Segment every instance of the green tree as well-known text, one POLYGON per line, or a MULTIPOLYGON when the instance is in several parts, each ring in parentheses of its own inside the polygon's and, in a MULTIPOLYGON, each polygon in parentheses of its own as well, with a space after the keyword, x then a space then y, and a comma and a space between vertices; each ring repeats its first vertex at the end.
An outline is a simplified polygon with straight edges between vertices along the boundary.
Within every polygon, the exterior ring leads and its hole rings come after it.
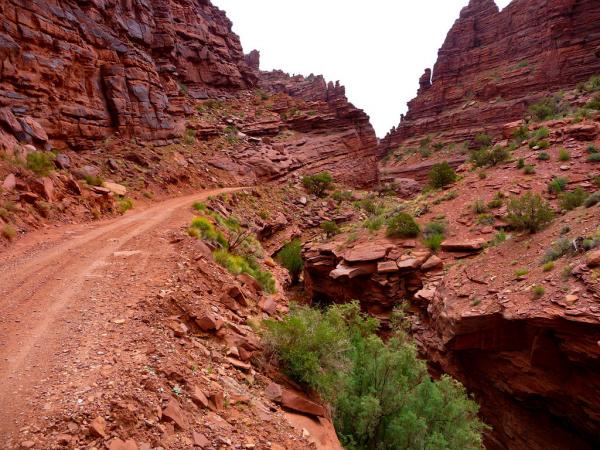
POLYGON ((444 162, 436 164, 433 166, 428 174, 429 182, 430 186, 434 188, 442 188, 456 181, 457 176, 454 170, 448 163, 449 162, 444 161, 444 162))
POLYGON ((541 229, 554 218, 554 213, 549 204, 542 199, 540 195, 528 192, 522 196, 511 199, 508 205, 508 220, 512 227, 518 230, 526 230, 531 233, 535 233, 541 229))
POLYGON ((411 215, 407 213, 401 212, 389 219, 387 230, 387 235, 391 237, 398 237, 402 238, 415 237, 420 233, 420 228, 419 226, 411 215))
POLYGON ((303 177, 303 184, 306 189, 311 193, 319 197, 323 197, 328 189, 330 188, 333 182, 333 176, 328 172, 321 172, 316 174, 303 177))
POLYGON ((295 239, 285 245, 278 253, 276 258, 282 266, 288 270, 291 278, 291 284, 294 285, 298 283, 300 275, 303 269, 303 261, 301 252, 302 246, 300 239, 295 239))

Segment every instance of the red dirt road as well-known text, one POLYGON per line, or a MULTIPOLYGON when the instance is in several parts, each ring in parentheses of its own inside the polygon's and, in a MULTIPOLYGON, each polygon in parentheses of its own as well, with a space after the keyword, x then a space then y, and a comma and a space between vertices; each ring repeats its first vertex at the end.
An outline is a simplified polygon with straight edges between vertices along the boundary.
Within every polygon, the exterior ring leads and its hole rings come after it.
POLYGON ((97 348, 110 348, 112 337, 103 332, 104 323, 126 320, 128 308, 148 295, 168 277, 178 260, 166 235, 172 230, 185 225, 191 219, 190 205, 209 196, 237 190, 232 188, 206 191, 165 201, 142 210, 132 210, 120 218, 96 223, 67 226, 29 235, 19 241, 0 256, 0 437, 14 435, 31 417, 52 411, 57 403, 79 400, 62 398, 64 392, 75 391, 84 382, 80 374, 93 365, 94 360, 104 353, 97 348))

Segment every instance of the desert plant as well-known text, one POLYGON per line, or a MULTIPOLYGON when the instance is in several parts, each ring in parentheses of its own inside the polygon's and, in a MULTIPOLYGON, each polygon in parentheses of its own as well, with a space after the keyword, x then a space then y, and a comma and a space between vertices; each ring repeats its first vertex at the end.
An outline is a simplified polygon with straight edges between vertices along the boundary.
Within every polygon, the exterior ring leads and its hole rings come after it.
POLYGON ((590 154, 594 153, 598 153, 598 148, 595 144, 591 144, 586 147, 587 154, 588 153, 590 154))
POLYGON ((559 161, 565 162, 570 160, 570 153, 565 148, 561 148, 559 151, 559 158, 558 156, 559 161))
POLYGON ((539 285, 536 285, 532 287, 532 294, 537 300, 537 298, 541 298, 545 293, 545 289, 544 287, 539 285))
POLYGON ((561 193, 559 199, 559 203, 562 209, 569 211, 583 205, 588 195, 586 191, 581 188, 578 188, 573 191, 561 193))
POLYGON ((481 149, 476 151, 471 154, 471 162, 477 167, 494 166, 509 159, 510 153, 507 149, 500 146, 496 146, 491 149, 481 149))
POLYGON ((102 186, 103 182, 103 180, 100 176, 94 175, 89 175, 89 174, 84 176, 84 178, 87 184, 91 186, 102 186))
POLYGON ((474 214, 481 214, 487 212, 487 208, 483 200, 479 199, 473 203, 471 208, 474 214))
POLYGON ((222 233, 221 231, 217 230, 211 220, 207 217, 201 216, 202 217, 197 217, 192 220, 191 227, 192 231, 194 229, 198 230, 198 233, 191 232, 190 234, 195 236, 199 234, 199 236, 208 241, 223 248, 228 248, 228 241, 222 233))
POLYGON ((444 239, 444 236, 440 234, 430 234, 432 235, 424 236, 423 241, 424 245, 435 253, 441 248, 441 245, 444 239))
POLYGON ((529 175, 534 174, 536 173, 535 166, 529 164, 525 166, 523 170, 524 174, 529 175))
POLYGON ((323 197, 328 189, 330 188, 333 182, 333 176, 328 172, 321 172, 316 174, 303 177, 303 184, 306 189, 312 194, 316 195, 318 197, 323 197))
POLYGON ((545 161, 550 160, 550 156, 548 153, 544 152, 540 152, 537 156, 537 159, 541 161, 545 161))
POLYGON ((271 273, 267 271, 263 271, 255 260, 251 257, 233 254, 223 248, 213 252, 213 256, 216 262, 227 269, 231 273, 235 275, 246 273, 255 279, 264 291, 271 294, 276 291, 275 285, 275 281, 271 273))
POLYGON ((485 148, 491 146, 492 142, 492 138, 488 135, 485 133, 480 133, 476 135, 474 139, 479 148, 485 148))
POLYGON ((552 244, 545 252, 542 258, 542 263, 546 263, 550 262, 555 261, 568 254, 573 252, 574 248, 572 242, 567 237, 563 237, 552 243, 552 244))
POLYGON ((6 239, 10 241, 11 241, 16 237, 17 233, 17 232, 14 226, 10 224, 6 224, 2 226, 1 232, 0 234, 6 239))
POLYGON ((40 176, 45 176, 49 175, 54 168, 54 164, 55 154, 48 152, 44 152, 36 151, 27 154, 26 159, 26 167, 32 171, 36 174, 40 176))
POLYGON ((377 215, 379 216, 374 216, 367 218, 363 224, 364 228, 365 228, 371 231, 376 231, 380 229, 381 229, 385 222, 385 219, 383 215, 377 215))
POLYGON ((495 209, 500 208, 503 204, 505 196, 502 192, 498 192, 494 195, 493 199, 488 202, 487 207, 491 209, 495 209))
POLYGON ((325 232, 327 237, 331 237, 339 233, 340 229, 336 222, 332 221, 325 221, 320 224, 321 229, 325 232))
POLYGON ((391 237, 398 237, 402 238, 415 237, 420 233, 420 228, 414 219, 410 214, 404 212, 400 212, 389 219, 387 229, 387 235, 391 237))
POLYGON ((449 162, 444 161, 444 162, 436 164, 432 167, 428 174, 429 182, 430 186, 434 188, 442 188, 446 186, 451 184, 456 181, 457 176, 454 170, 448 163, 449 162))
POLYGON ((585 208, 589 208, 596 205, 600 203, 600 192, 596 192, 587 197, 584 203, 585 208))
POLYGON ((535 120, 541 121, 549 119, 555 117, 559 112, 559 99, 556 97, 552 97, 543 99, 529 106, 529 112, 535 120))
POLYGON ((277 254, 276 258, 279 263, 288 270, 291 280, 291 284, 293 285, 297 284, 298 280, 303 268, 302 245, 300 239, 295 239, 283 246, 283 247, 277 254))
POLYGON ((528 139, 530 135, 528 127, 526 124, 523 124, 516 129, 512 136, 513 140, 519 144, 519 145, 524 141, 528 139))
POLYGON ((183 143, 187 145, 193 145, 196 141, 196 134, 195 130, 187 128, 186 128, 183 135, 183 143))
POLYGON ((552 180, 548 185, 548 191, 549 193, 558 194, 564 191, 569 182, 568 178, 562 177, 556 177, 552 179, 552 180))
POLYGON ((417 358, 417 350, 398 325, 394 325, 393 336, 385 342, 376 334, 378 321, 362 313, 357 301, 349 304, 331 306, 323 312, 305 307, 292 306, 289 316, 281 321, 270 320, 265 322, 263 337, 268 353, 277 357, 284 371, 296 381, 313 388, 332 403, 336 429, 344 447, 359 450, 382 448, 482 448, 481 432, 486 428, 476 417, 477 407, 459 383, 446 376, 437 381, 430 379, 424 362, 417 358), (441 423, 438 417, 445 417, 441 423))
POLYGON ((338 191, 340 190, 333 192, 331 196, 333 200, 338 201, 336 202, 340 203, 344 201, 348 201, 351 200, 353 195, 351 191, 338 191))
POLYGON ((552 261, 546 262, 548 263, 543 264, 542 269, 545 272, 549 272, 553 270, 555 266, 555 263, 552 261))
POLYGON ((128 197, 120 197, 117 201, 118 207, 118 211, 122 214, 131 209, 135 206, 132 199, 128 197))
POLYGON ((549 204, 542 199, 540 195, 529 192, 522 196, 511 199, 508 205, 508 220, 511 226, 518 230, 525 230, 531 233, 537 232, 553 219, 554 213, 549 204))
POLYGON ((526 268, 522 268, 515 271, 515 277, 520 278, 518 277, 522 277, 528 274, 529 272, 530 271, 526 268))
POLYGON ((519 158, 517 164, 517 168, 519 169, 523 169, 525 166, 525 162, 523 158, 519 158))
POLYGON ((600 153, 593 153, 588 156, 588 162, 591 162, 596 163, 600 162, 600 153))

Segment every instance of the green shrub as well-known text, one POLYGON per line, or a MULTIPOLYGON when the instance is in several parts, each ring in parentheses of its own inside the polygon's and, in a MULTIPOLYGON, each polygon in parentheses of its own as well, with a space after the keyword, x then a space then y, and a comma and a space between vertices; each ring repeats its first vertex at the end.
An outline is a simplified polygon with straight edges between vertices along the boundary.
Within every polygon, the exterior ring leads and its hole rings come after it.
POLYGON ((510 152, 505 148, 498 146, 496 146, 491 149, 481 149, 476 151, 471 154, 471 162, 477 167, 494 166, 509 159, 510 157, 510 152))
POLYGON ((483 200, 479 199, 473 203, 472 208, 473 213, 477 214, 481 214, 487 212, 487 208, 483 200))
POLYGON ((550 134, 549 129, 546 127, 539 127, 533 134, 533 138, 537 141, 548 138, 550 134))
POLYGON ((592 144, 590 144, 586 149, 587 153, 591 154, 594 153, 598 153, 598 147, 596 145, 592 144))
POLYGON ((444 162, 436 164, 432 167, 428 174, 429 182, 430 186, 434 188, 442 188, 446 186, 451 184, 456 181, 457 176, 454 170, 448 163, 449 162, 444 161, 444 162))
POLYGON ((183 139, 183 143, 187 145, 193 145, 196 141, 196 134, 195 130, 186 128, 184 132, 183 139))
POLYGON ((512 138, 519 144, 528 139, 530 135, 528 127, 526 124, 523 124, 514 132, 512 138))
POLYGON ((441 244, 444 240, 444 236, 440 234, 432 234, 424 237, 423 240, 424 245, 435 253, 441 248, 441 244))
POLYGON ((592 109, 596 110, 600 110, 600 94, 596 94, 587 104, 586 107, 592 109))
POLYGON ((496 234, 492 240, 489 244, 491 246, 495 246, 500 244, 506 241, 507 239, 507 235, 503 230, 499 230, 496 234))
POLYGON ((487 178, 487 173, 484 171, 480 171, 478 175, 479 179, 483 180, 487 178))
POLYGON ((561 193, 559 199, 559 203, 562 208, 569 211, 583 205, 588 195, 586 191, 581 188, 578 188, 573 191, 561 193))
POLYGON ((495 219, 493 215, 489 214, 480 214, 477 219, 477 223, 481 225, 492 225, 495 223, 495 219))
POLYGON ((522 268, 515 271, 515 277, 520 278, 518 277, 522 277, 528 274, 529 272, 530 271, 526 268, 522 268))
POLYGON ((227 249, 229 245, 227 240, 223 234, 218 230, 215 227, 211 220, 207 217, 201 216, 203 217, 197 217, 193 219, 191 225, 191 229, 196 229, 199 233, 190 232, 190 235, 196 236, 198 235, 204 239, 225 249, 227 249))
POLYGON ((503 204, 505 196, 502 192, 497 192, 492 200, 488 202, 487 207, 490 209, 495 209, 500 208, 503 204))
POLYGON ((325 221, 320 224, 321 229, 326 233, 327 237, 331 237, 339 233, 340 229, 336 222, 332 221, 325 221))
POLYGON ((548 185, 548 192, 551 193, 558 194, 564 191, 569 182, 568 178, 562 177, 555 177, 548 185))
POLYGON ((488 135, 485 133, 481 133, 476 135, 474 139, 479 148, 483 148, 491 146, 492 142, 492 138, 488 135))
POLYGON ((371 198, 366 198, 353 203, 356 207, 365 211, 371 216, 376 215, 380 215, 384 213, 385 209, 384 205, 380 202, 376 202, 371 198))
POLYGON ((542 270, 545 272, 549 272, 553 270, 555 266, 555 264, 553 261, 549 261, 542 266, 542 270))
POLYGON ((213 256, 216 262, 227 269, 231 273, 235 275, 246 273, 255 279, 264 291, 271 294, 276 292, 275 281, 271 273, 267 271, 262 271, 260 267, 253 258, 245 256, 232 254, 223 248, 213 252, 213 256))
POLYGON ((583 84, 582 89, 583 90, 587 92, 592 92, 600 90, 600 76, 596 75, 591 77, 588 81, 583 84))
POLYGON ((600 187, 600 176, 595 176, 592 180, 594 184, 598 187, 600 187))
POLYGON ((571 160, 570 159, 570 154, 565 148, 561 148, 559 151, 559 155, 558 159, 563 162, 571 160))
POLYGON ((589 208, 596 205, 600 203, 600 192, 596 192, 587 197, 584 203, 585 208, 589 208))
POLYGON ((401 238, 416 237, 420 232, 420 227, 409 213, 400 212, 392 217, 388 222, 387 231, 387 235, 391 237, 397 237, 401 238))
POLYGON ((535 120, 541 121, 553 118, 559 113, 559 100, 555 97, 551 97, 539 101, 533 104, 529 108, 529 112, 535 120))
POLYGON ((550 156, 548 153, 544 152, 540 152, 537 156, 537 159, 541 161, 545 161, 550 160, 550 156))
POLYGON ((385 223, 385 219, 383 215, 378 215, 380 216, 374 216, 367 219, 365 221, 363 224, 364 228, 365 228, 371 231, 375 231, 380 230, 385 223))
POLYGON ((537 142, 537 147, 539 147, 541 149, 547 149, 550 147, 550 143, 546 140, 542 140, 537 142))
POLYGON ((525 162, 523 158, 519 158, 517 164, 517 168, 519 169, 523 169, 525 166, 525 162))
POLYGON ((588 156, 588 162, 592 162, 595 163, 600 162, 600 153, 593 153, 588 156))
POLYGON ((437 220, 435 221, 431 221, 426 224, 423 230, 423 234, 425 237, 433 235, 438 235, 445 236, 447 229, 447 224, 441 221, 437 220))
POLYGON ((316 174, 303 177, 303 184, 306 189, 312 194, 316 195, 318 197, 324 197, 325 193, 331 186, 333 182, 333 178, 329 172, 321 172, 316 174))
POLYGON ((128 197, 120 197, 117 202, 118 202, 118 209, 121 214, 123 214, 134 207, 134 203, 132 199, 128 197))
POLYGON ((6 239, 10 241, 11 241, 16 237, 17 233, 17 232, 14 226, 10 224, 4 224, 2 228, 0 234, 6 239))
POLYGON ((300 275, 303 269, 302 246, 300 239, 295 239, 283 246, 283 247, 277 254, 276 258, 279 263, 288 270, 291 280, 291 284, 294 285, 298 282, 300 275))
POLYGON ((84 178, 87 184, 91 186, 102 186, 103 183, 103 179, 99 176, 89 175, 85 175, 84 178))
POLYGON ((32 171, 36 174, 40 176, 48 176, 54 168, 54 164, 55 154, 48 152, 44 152, 36 151, 27 154, 26 161, 26 167, 32 171))
POLYGON ((508 221, 512 227, 518 230, 526 230, 532 233, 537 232, 553 219, 554 213, 549 204, 542 199, 540 195, 528 192, 522 196, 510 200, 508 206, 508 221))
POLYGON ((427 372, 426 364, 418 358, 416 348, 401 331, 396 331, 386 343, 377 334, 378 321, 361 313, 358 302, 333 306, 323 312, 304 307, 293 306, 288 317, 279 322, 272 320, 265 322, 264 341, 269 352, 277 356, 284 371, 296 381, 313 388, 332 403, 336 430, 344 447, 353 450, 384 449, 475 449, 482 448, 482 433, 486 428, 477 417, 477 406, 459 383, 444 375, 439 381, 432 381, 427 372))
POLYGON ((527 175, 535 174, 536 173, 535 166, 529 164, 525 166, 523 172, 527 175))
POLYGON ((544 287, 539 285, 536 285, 532 287, 532 293, 535 299, 540 298, 545 294, 545 289, 544 287))
POLYGON ((542 263, 546 263, 550 262, 555 261, 568 254, 573 252, 574 248, 571 241, 567 237, 562 237, 556 241, 546 250, 542 259, 542 263))
POLYGON ((353 193, 352 195, 352 191, 334 191, 332 195, 332 199, 340 203, 344 201, 348 201, 352 199, 353 193))
POLYGON ((201 202, 196 202, 193 204, 193 208, 199 212, 207 212, 208 207, 207 206, 205 203, 201 202))

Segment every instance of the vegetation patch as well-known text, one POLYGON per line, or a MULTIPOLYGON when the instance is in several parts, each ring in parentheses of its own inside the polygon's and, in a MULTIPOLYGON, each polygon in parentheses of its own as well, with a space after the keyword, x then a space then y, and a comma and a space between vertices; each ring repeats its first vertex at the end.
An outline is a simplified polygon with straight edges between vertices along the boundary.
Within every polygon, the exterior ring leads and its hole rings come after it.
POLYGON ((444 162, 436 164, 432 167, 428 175, 429 183, 431 187, 438 189, 442 188, 455 182, 457 178, 457 176, 454 170, 448 163, 449 162, 444 161, 444 162))
POLYGON ((531 233, 535 233, 541 229, 551 221, 554 217, 554 213, 550 205, 542 199, 540 195, 528 192, 522 196, 514 198, 509 201, 507 212, 508 212, 508 221, 513 228, 519 230, 525 230, 531 233))
POLYGON ((404 212, 400 212, 389 219, 387 229, 387 235, 390 237, 409 238, 418 236, 420 232, 420 228, 414 219, 410 214, 404 212))
POLYGON ((310 193, 319 197, 324 197, 327 191, 331 186, 333 182, 333 176, 328 172, 322 172, 312 175, 304 176, 302 181, 304 186, 310 193))

